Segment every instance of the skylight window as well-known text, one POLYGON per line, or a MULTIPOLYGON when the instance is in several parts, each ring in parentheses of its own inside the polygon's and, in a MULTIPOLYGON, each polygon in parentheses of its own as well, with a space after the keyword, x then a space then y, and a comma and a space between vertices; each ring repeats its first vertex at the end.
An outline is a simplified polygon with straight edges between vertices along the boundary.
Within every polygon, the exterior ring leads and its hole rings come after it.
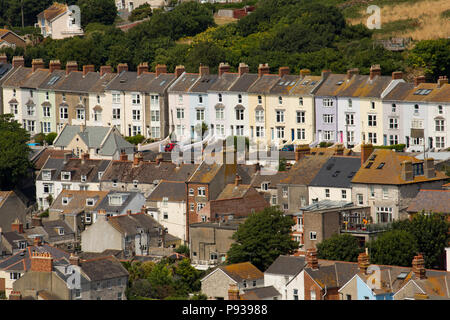
POLYGON ((343 83, 342 79, 341 81, 339 81, 335 84, 337 85, 341 85, 343 83))
POLYGON ((368 163, 365 168, 368 168, 369 169, 373 164, 372 160, 371 162, 368 163))
POLYGON ((54 76, 49 80, 48 85, 52 85, 61 77, 59 76, 54 76))
POLYGON ((378 165, 377 169, 382 169, 384 167, 385 163, 383 162, 382 162, 378 165))
POLYGON ((408 275, 408 273, 406 272, 401 272, 397 277, 397 279, 404 280, 408 275))
POLYGON ((282 81, 280 81, 279 84, 281 86, 285 83, 282 81))
POLYGON ((334 165, 334 163, 329 164, 326 168, 327 170, 331 170, 334 165))
POLYGON ((340 171, 335 171, 332 176, 335 177, 337 177, 339 175, 340 171))
POLYGON ((376 156, 377 155, 373 155, 368 159, 372 161, 375 160, 376 156))
POLYGON ((316 81, 312 81, 310 84, 311 86, 316 84, 318 82, 316 81))

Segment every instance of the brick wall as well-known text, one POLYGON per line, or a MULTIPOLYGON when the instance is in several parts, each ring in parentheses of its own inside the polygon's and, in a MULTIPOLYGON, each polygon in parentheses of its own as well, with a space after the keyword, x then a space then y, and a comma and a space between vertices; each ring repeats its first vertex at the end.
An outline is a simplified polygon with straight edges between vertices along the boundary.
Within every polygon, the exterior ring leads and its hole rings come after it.
POLYGON ((322 293, 321 289, 312 279, 309 274, 305 272, 304 277, 304 290, 305 290, 304 294, 305 300, 311 300, 311 291, 315 292, 316 297, 315 300, 321 300, 322 293))
POLYGON ((48 253, 32 253, 31 260, 31 271, 44 272, 51 272, 52 270, 52 266, 53 260, 52 256, 48 253))

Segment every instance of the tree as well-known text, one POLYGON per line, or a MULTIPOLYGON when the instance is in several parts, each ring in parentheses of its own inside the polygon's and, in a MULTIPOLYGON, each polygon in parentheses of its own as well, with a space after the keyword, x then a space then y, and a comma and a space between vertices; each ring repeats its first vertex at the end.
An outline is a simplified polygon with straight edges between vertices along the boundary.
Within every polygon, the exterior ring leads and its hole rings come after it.
POLYGON ((285 158, 281 158, 283 159, 280 159, 279 164, 278 171, 286 171, 286 166, 287 162, 285 158))
POLYGON ((136 145, 140 143, 145 140, 145 137, 139 134, 138 135, 127 137, 124 138, 128 141, 128 142, 136 145))
POLYGON ((436 40, 425 40, 418 42, 408 55, 407 62, 411 67, 424 69, 425 75, 434 81, 438 79, 439 76, 445 76, 450 77, 450 39, 438 39, 436 40))
POLYGON ((176 285, 177 291, 179 295, 186 295, 189 293, 200 291, 201 287, 200 278, 200 272, 190 265, 190 259, 183 259, 175 268, 175 272, 174 276, 177 278, 176 285))
POLYGON ((151 16, 152 15, 152 11, 151 6, 147 3, 146 3, 142 5, 133 10, 128 18, 128 20, 132 22, 135 21, 144 19, 151 16))
POLYGON ((358 254, 364 250, 359 246, 358 240, 354 236, 347 234, 334 234, 331 238, 323 240, 323 241, 317 244, 318 258, 322 259, 355 262, 357 261, 358 254))
POLYGON ((418 247, 418 252, 423 253, 426 268, 442 268, 443 266, 440 260, 443 253, 444 252, 450 238, 449 232, 450 224, 446 219, 445 215, 437 213, 434 213, 430 215, 427 215, 420 213, 414 216, 412 220, 406 220, 395 222, 393 224, 393 229, 398 230, 403 230, 411 234, 414 238, 418 247))
POLYGON ((289 217, 284 215, 277 207, 269 207, 261 211, 250 215, 245 222, 239 225, 237 232, 232 237, 236 242, 232 244, 228 252, 227 263, 236 263, 249 261, 261 270, 266 270, 279 255, 286 254, 291 254, 298 245, 291 237, 291 229, 294 224, 293 220, 289 217))
POLYGON ((32 165, 28 157, 31 150, 27 143, 30 139, 29 133, 15 120, 11 114, 0 115, 0 189, 13 189, 20 180, 28 176, 32 165))
POLYGON ((171 296, 175 293, 174 280, 171 271, 168 266, 168 265, 164 260, 154 266, 148 277, 148 281, 150 282, 153 292, 152 296, 153 298, 162 299, 171 296))
POLYGON ((114 0, 78 0, 77 4, 80 8, 81 12, 81 22, 83 27, 90 23, 94 22, 98 22, 107 25, 112 25, 117 17, 117 8, 114 0))
POLYGON ((376 264, 403 266, 411 266, 412 261, 418 250, 417 242, 413 235, 404 230, 392 230, 384 232, 378 239, 368 243, 370 262, 376 264))
POLYGON ((55 132, 51 132, 49 133, 45 136, 45 140, 48 145, 52 145, 53 143, 53 142, 57 136, 57 133, 55 132))
POLYGON ((186 245, 180 245, 179 247, 175 249, 175 252, 181 254, 185 255, 187 257, 191 256, 190 255, 189 247, 186 245))
POLYGON ((132 283, 127 291, 127 298, 131 300, 138 299, 139 297, 143 297, 150 298, 153 296, 153 292, 152 287, 148 279, 137 279, 136 281, 132 282, 132 283))

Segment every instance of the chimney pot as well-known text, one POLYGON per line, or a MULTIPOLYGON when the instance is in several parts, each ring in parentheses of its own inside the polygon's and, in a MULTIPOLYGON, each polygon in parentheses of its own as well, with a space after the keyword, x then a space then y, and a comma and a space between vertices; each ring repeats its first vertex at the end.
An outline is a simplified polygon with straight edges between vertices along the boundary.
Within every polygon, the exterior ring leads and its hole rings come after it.
POLYGON ((66 75, 69 75, 71 72, 79 70, 78 69, 78 65, 76 61, 68 61, 66 64, 66 75))
POLYGON ((300 71, 300 75, 302 78, 312 73, 311 72, 309 69, 301 69, 300 71))
POLYGON ((392 79, 395 80, 399 79, 403 79, 403 72, 401 71, 394 71, 396 72, 392 72, 392 79))
POLYGON ((7 57, 5 54, 1 54, 3 55, 0 55, 0 64, 6 64, 8 62, 7 57))
POLYGON ((425 263, 422 254, 417 254, 419 255, 415 256, 412 262, 412 271, 418 279, 424 279, 426 278, 426 274, 425 263))
POLYGON ((370 80, 372 80, 376 77, 374 76, 381 76, 381 69, 380 65, 372 65, 370 69, 370 80))
POLYGON ((236 174, 235 181, 235 186, 239 186, 242 182, 242 178, 240 176, 236 174))
POLYGON ((95 72, 95 66, 93 65, 83 65, 83 75, 84 77, 87 73, 91 72, 95 72))
POLYGON ((350 80, 351 79, 353 75, 355 75, 359 74, 359 70, 358 68, 355 68, 347 70, 347 80, 350 80))
POLYGON ((178 65, 177 67, 176 65, 175 72, 176 78, 179 78, 185 71, 185 67, 182 65, 178 65))
POLYGON ((143 62, 139 64, 137 68, 137 72, 138 76, 139 76, 145 72, 148 72, 149 68, 148 64, 147 62, 143 62))
POLYGON ((209 68, 208 66, 200 65, 199 68, 199 73, 200 77, 204 76, 209 75, 209 68))
POLYGON ((127 63, 119 63, 117 66, 117 73, 119 74, 123 72, 124 71, 128 71, 128 67, 127 63))
POLYGON ((219 65, 218 71, 218 75, 221 76, 225 73, 230 71, 230 65, 227 63, 223 63, 222 61, 219 65))
POLYGON ((135 154, 134 157, 133 165, 136 166, 140 164, 143 160, 143 154, 140 152, 139 152, 135 154))
POLYGON ((448 80, 447 76, 440 76, 437 83, 439 88, 443 86, 444 84, 448 84, 448 80))
POLYGON ((44 69, 45 67, 45 65, 43 59, 33 59, 32 62, 32 70, 33 74, 36 70, 40 69, 44 69))
POLYGON ((289 67, 285 66, 286 67, 280 67, 279 70, 279 76, 280 78, 284 76, 285 75, 289 75, 290 71, 289 67))
POLYGON ((427 82, 426 81, 426 80, 425 76, 417 76, 419 77, 415 77, 414 80, 414 85, 415 87, 419 86, 419 84, 427 82))
POLYGON ((60 60, 51 60, 49 64, 49 72, 51 73, 55 71, 56 70, 61 70, 61 64, 60 60))
POLYGON ((155 69, 156 75, 157 77, 162 74, 166 74, 167 72, 167 66, 164 64, 160 64, 156 65, 155 69))
POLYGON ((23 56, 14 56, 12 60, 12 65, 14 68, 18 68, 20 66, 24 67, 25 66, 25 62, 23 56))
POLYGON ((76 266, 80 266, 80 258, 77 256, 73 254, 71 254, 69 258, 69 260, 70 264, 76 266))
POLYGON ((270 68, 268 64, 267 63, 265 64, 260 64, 258 68, 258 77, 262 77, 263 75, 271 73, 270 72, 270 68))
POLYGON ((142 214, 147 213, 147 208, 143 205, 141 208, 141 213, 144 213, 142 214))
POLYGON ((368 254, 365 252, 358 254, 358 266, 361 273, 366 274, 367 274, 367 270, 370 264, 368 254))
POLYGON ((246 64, 242 62, 239 65, 238 70, 239 76, 241 76, 246 73, 249 73, 249 66, 246 64))
POLYGON ((102 76, 107 73, 112 73, 112 67, 110 66, 101 66, 100 69, 100 76, 102 76))

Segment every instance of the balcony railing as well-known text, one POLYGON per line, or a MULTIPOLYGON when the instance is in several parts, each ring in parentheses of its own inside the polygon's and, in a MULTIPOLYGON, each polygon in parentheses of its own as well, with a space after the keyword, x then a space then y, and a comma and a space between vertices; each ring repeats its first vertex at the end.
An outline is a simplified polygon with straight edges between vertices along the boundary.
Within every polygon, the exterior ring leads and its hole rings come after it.
POLYGON ((370 233, 386 231, 390 227, 391 223, 380 223, 366 224, 350 223, 350 222, 346 224, 344 223, 341 224, 341 232, 358 233, 370 233))

